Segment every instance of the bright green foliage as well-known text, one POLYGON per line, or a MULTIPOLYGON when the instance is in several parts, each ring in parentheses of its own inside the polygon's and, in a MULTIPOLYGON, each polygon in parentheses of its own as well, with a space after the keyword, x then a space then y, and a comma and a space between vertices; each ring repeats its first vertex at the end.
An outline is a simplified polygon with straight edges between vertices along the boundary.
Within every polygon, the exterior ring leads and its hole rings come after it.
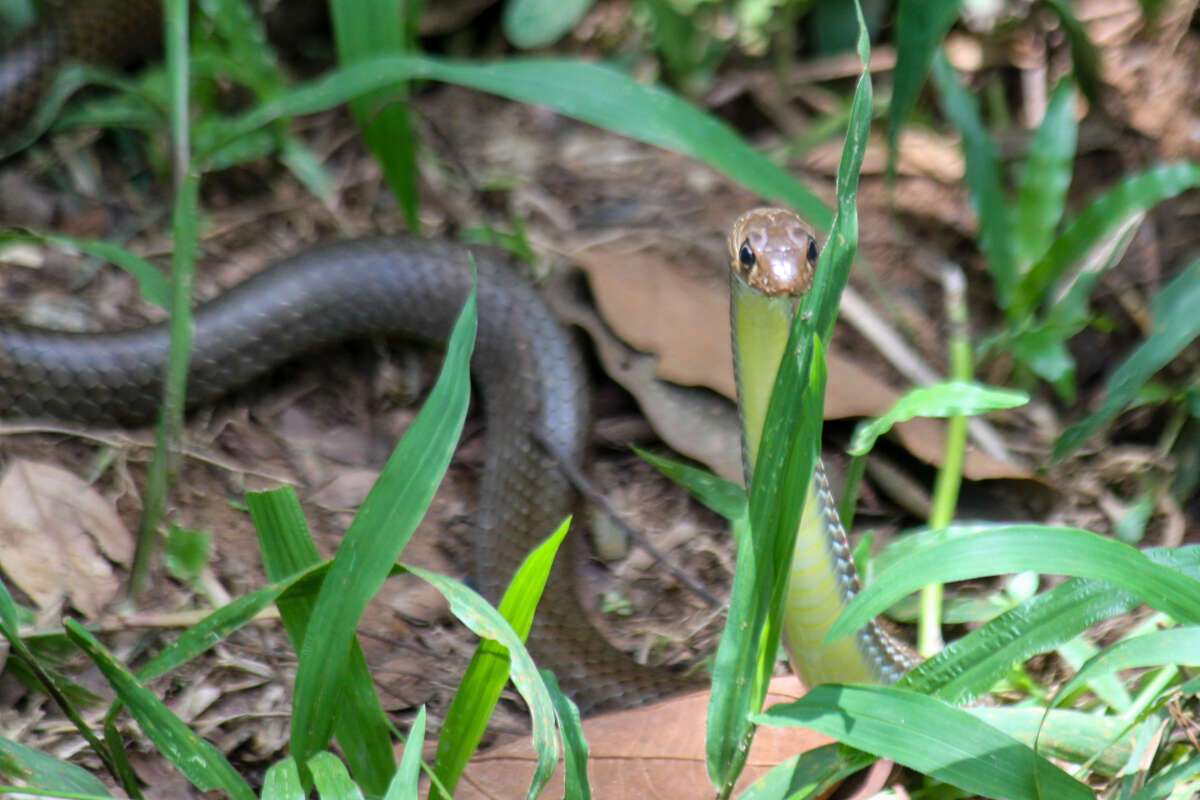
MULTIPOLYGON (((469 758, 481 740, 495 704, 509 678, 510 662, 507 649, 495 640, 486 638, 481 641, 466 670, 444 719, 434 765, 434 772, 449 792, 453 791, 469 758)), ((524 559, 506 590, 497 609, 522 641, 527 637, 554 558, 570 524, 569 518, 544 542, 524 559)))
POLYGON ((592 4, 591 0, 509 0, 505 4, 502 21, 506 37, 517 47, 524 49, 538 48, 551 44, 572 29, 592 4))
POLYGON ((1117 263, 1143 214, 1154 205, 1200 183, 1200 165, 1186 162, 1159 166, 1125 178, 1085 206, 1073 222, 1060 229, 1073 162, 1077 132, 1074 83, 1065 78, 1054 91, 1020 174, 1015 203, 1003 185, 1001 166, 994 143, 985 128, 975 98, 961 86, 943 54, 933 58, 933 79, 939 90, 946 115, 962 135, 967 168, 967 188, 980 220, 979 247, 985 256, 1000 308, 1005 312, 1007 327, 988 341, 990 350, 1008 352, 1035 374, 1051 383, 1069 401, 1075 396, 1074 361, 1065 343, 1091 321, 1088 298, 1103 273, 1117 263))

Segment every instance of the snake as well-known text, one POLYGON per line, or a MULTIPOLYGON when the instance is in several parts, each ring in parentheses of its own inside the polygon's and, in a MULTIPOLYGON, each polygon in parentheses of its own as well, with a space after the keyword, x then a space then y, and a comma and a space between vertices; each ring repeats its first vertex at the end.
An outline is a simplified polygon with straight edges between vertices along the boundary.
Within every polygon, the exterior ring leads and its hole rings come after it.
MULTIPOLYGON (((540 296, 495 250, 402 235, 353 239, 317 246, 274 264, 197 309, 188 381, 188 407, 204 406, 286 362, 349 338, 396 336, 443 345, 471 283, 468 255, 477 263, 479 326, 471 370, 483 398, 487 436, 473 546, 473 577, 483 596, 495 601, 526 554, 575 507, 574 492, 559 461, 576 468, 583 462, 589 422, 587 382, 579 348, 540 296)), ((9 324, 0 327, 0 416, 56 419, 103 425, 139 425, 151 421, 159 408, 169 338, 165 324, 104 333, 58 332, 9 324)), ((874 621, 853 636, 824 646, 824 632, 860 586, 823 464, 818 461, 803 513, 787 598, 784 638, 793 666, 810 686, 824 680, 891 682, 915 662, 910 650, 874 621)), ((751 466, 767 398, 798 296, 808 290, 818 254, 816 239, 800 217, 783 209, 755 209, 737 219, 729 235, 733 343, 747 464, 751 466)), ((574 584, 575 565, 582 556, 577 536, 568 536, 553 568, 529 637, 529 649, 540 665, 550 668, 584 715, 634 706, 704 685, 701 679, 637 663, 590 626, 574 584)), ((22 35, 0 57, 0 134, 26 118, 63 61, 79 59, 123 63, 130 56, 112 43, 147 33, 131 17, 160 14, 155 0, 91 0, 22 35)))
MULTIPOLYGON (((853 635, 826 643, 826 636, 837 618, 862 587, 822 458, 817 458, 802 510, 784 599, 782 639, 793 669, 809 687, 825 682, 893 683, 919 661, 918 655, 879 620, 871 620, 853 635)), ((735 219, 728 236, 732 346, 739 408, 743 434, 743 459, 746 476, 752 476, 770 396, 800 298, 811 288, 821 249, 810 226, 791 209, 755 208, 735 219)))

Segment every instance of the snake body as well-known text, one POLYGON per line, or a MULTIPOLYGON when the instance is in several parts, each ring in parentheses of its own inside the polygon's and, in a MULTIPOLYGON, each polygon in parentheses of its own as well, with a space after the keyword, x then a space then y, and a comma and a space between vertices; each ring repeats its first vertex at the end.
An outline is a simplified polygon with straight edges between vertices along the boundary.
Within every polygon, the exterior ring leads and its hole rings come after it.
MULTIPOLYGON (((793 668, 809 686, 828 681, 893 683, 919 660, 908 646, 890 634, 880 621, 871 620, 853 636, 825 643, 825 636, 843 609, 862 587, 822 460, 818 457, 802 511, 793 554, 783 615, 783 642, 793 668)), ((753 474, 768 403, 800 297, 811 288, 819 252, 813 233, 799 216, 787 209, 761 208, 748 211, 735 221, 728 237, 731 295, 731 325, 740 414, 743 420, 745 474, 753 474)))
MULTIPOLYGON (((351 240, 312 249, 276 264, 197 310, 187 392, 189 407, 207 404, 265 372, 304 353, 349 338, 388 335, 443 344, 469 288, 468 249, 448 242, 398 236, 351 240)), ((478 333, 471 369, 484 399, 487 439, 476 525, 473 577, 482 594, 496 602, 522 559, 575 508, 574 492, 546 447, 576 467, 581 461, 589 422, 586 382, 577 348, 538 294, 491 250, 473 248, 478 267, 478 333)), ((165 324, 114 333, 76 334, 10 326, 0 328, 0 416, 50 418, 98 424, 135 425, 150 422, 159 407, 168 336, 165 324)), ((68 60, 120 65, 142 56, 161 39, 161 0, 90 0, 73 4, 20 36, 0 56, 0 136, 25 123, 60 67, 68 60)), ((539 665, 554 670, 564 691, 587 713, 632 706, 700 685, 699 681, 639 664, 613 646, 588 623, 574 587, 578 537, 568 536, 561 548, 529 636, 529 647, 539 665)))
MULTIPOLYGON (((312 249, 277 264, 197 310, 189 382, 189 405, 206 404, 262 373, 305 352, 351 337, 394 335, 443 343, 469 287, 466 247, 407 237, 357 239, 312 249)), ((483 393, 488 432, 474 552, 474 576, 483 594, 495 602, 523 557, 573 508, 573 492, 545 446, 573 465, 581 461, 589 417, 580 354, 539 296, 491 252, 477 249, 479 330, 471 368, 483 393)), ((0 328, 0 415, 55 418, 102 424, 138 424, 151 420, 159 405, 168 342, 165 325, 113 333, 73 334, 14 327, 0 328)), ((635 705, 700 684, 671 673, 638 665, 589 626, 574 589, 575 537, 568 536, 559 555, 530 633, 530 649, 541 666, 550 667, 584 714, 635 705)), ((25 121, 60 65, 68 59, 123 63, 157 40, 161 18, 158 0, 89 0, 17 39, 0 58, 0 134, 25 121)), ((858 581, 822 466, 818 464, 797 543, 798 556, 815 557, 822 584, 816 604, 819 619, 799 617, 797 647, 819 649, 821 630, 857 590, 858 581)), ((749 255, 790 268, 806 291, 816 256, 811 234, 796 235, 799 220, 789 212, 758 210, 739 218, 729 239, 734 275, 749 255)), ((817 673, 792 656, 811 685, 815 679, 892 680, 912 663, 906 651, 873 622, 862 630, 849 652, 827 651, 817 673)), ((772 379, 779 358, 739 357, 740 389, 748 365, 772 379)), ((804 565, 794 568, 792 598, 807 591, 804 565)))
MULTIPOLYGON (((470 286, 467 248, 448 242, 396 236, 352 240, 316 247, 270 267, 196 310, 188 399, 191 406, 206 404, 266 371, 300 355, 348 338, 389 335, 443 344, 470 286)), ((487 430, 474 551, 474 576, 482 593, 495 602, 522 559, 574 509, 573 491, 546 446, 574 465, 581 463, 589 421, 587 386, 578 349, 536 291, 489 249, 471 248, 478 267, 478 335, 471 368, 483 396, 487 430)), ((13 326, 0 328, 0 414, 128 425, 149 422, 159 407, 168 336, 165 324, 101 334, 56 332, 13 326)), ((574 588, 575 536, 568 536, 559 554, 530 635, 530 649, 541 666, 551 668, 584 713, 635 705, 688 687, 676 674, 639 665, 613 646, 588 624, 574 588)))

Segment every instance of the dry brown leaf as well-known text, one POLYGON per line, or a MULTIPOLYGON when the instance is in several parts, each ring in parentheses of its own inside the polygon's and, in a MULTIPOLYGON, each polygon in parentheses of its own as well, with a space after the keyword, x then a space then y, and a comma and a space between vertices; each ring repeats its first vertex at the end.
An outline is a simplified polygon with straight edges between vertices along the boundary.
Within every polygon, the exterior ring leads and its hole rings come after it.
POLYGON ((677 385, 657 378, 659 358, 632 349, 613 335, 591 308, 559 291, 550 297, 555 313, 565 321, 583 328, 590 336, 605 372, 635 397, 647 420, 661 439, 677 452, 704 463, 717 474, 729 480, 742 482, 740 426, 735 407, 712 392, 701 388, 677 385))
POLYGON ((324 485, 318 489, 308 498, 313 503, 330 511, 353 511, 359 507, 378 478, 380 470, 362 467, 357 468, 343 467, 324 485))
MULTIPOLYGON (((916 128, 906 128, 899 138, 896 171, 900 176, 919 176, 930 177, 943 184, 955 184, 961 181, 965 173, 965 164, 958 142, 929 131, 916 128)), ((842 152, 842 141, 832 139, 812 148, 801 161, 805 168, 831 176, 836 175, 842 152)), ((868 141, 861 172, 865 175, 883 174, 887 166, 887 143, 882 136, 873 136, 868 141)))
MULTIPOLYGON (((705 724, 709 692, 692 693, 645 707, 584 719, 582 728, 589 747, 588 774, 593 796, 600 798, 644 798, 648 800, 681 800, 714 795, 705 767, 705 724)), ((512 798, 525 796, 536 761, 528 735, 505 740, 471 760, 454 796, 458 798, 512 798)), ((830 743, 829 739, 808 729, 759 727, 738 787, 739 792, 785 758, 830 743)), ((767 704, 791 701, 804 693, 801 684, 793 675, 773 678, 767 704)), ((560 769, 544 792, 544 796, 561 796, 563 791, 560 769)))
POLYGON ((89 619, 96 616, 116 595, 121 585, 111 563, 128 564, 132 557, 133 538, 110 503, 97 491, 70 472, 54 465, 19 459, 11 462, 0 480, 0 565, 9 578, 42 609, 57 607, 66 599, 89 619))
POLYGON ((616 245, 597 245, 577 252, 574 257, 586 273, 601 316, 619 337, 635 349, 658 356, 656 373, 659 378, 687 386, 707 386, 731 398, 735 394, 730 345, 728 290, 726 280, 698 267, 685 266, 653 249, 633 249, 616 245))
MULTIPOLYGON (((725 414, 706 413, 702 418, 681 416, 682 407, 665 404, 664 394, 652 378, 692 386, 708 387, 732 399, 735 394, 731 354, 727 285, 695 269, 683 268, 653 249, 632 250, 614 245, 594 245, 575 252, 574 259, 584 269, 603 319, 616 335, 640 352, 606 358, 604 336, 578 312, 567 312, 557 303, 556 310, 565 318, 590 330, 609 374, 634 394, 655 431, 674 449, 704 463, 724 477, 735 479, 740 472, 740 435, 732 408, 725 414), (730 421, 722 430, 716 420, 720 415, 730 421)), ((875 374, 863 368, 834 345, 826 353, 828 376, 824 410, 825 419, 877 416, 887 411, 900 394, 875 374)), ((915 456, 931 464, 940 464, 944 449, 944 425, 937 420, 917 419, 897 425, 896 432, 904 446, 915 456)), ((972 480, 1029 477, 1019 466, 969 450, 963 472, 972 480)))

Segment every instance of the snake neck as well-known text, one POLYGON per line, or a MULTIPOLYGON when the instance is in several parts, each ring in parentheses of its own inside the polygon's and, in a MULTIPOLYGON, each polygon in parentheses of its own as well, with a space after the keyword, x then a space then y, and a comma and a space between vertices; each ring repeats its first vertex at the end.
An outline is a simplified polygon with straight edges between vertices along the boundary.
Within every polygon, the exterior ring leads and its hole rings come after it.
MULTIPOLYGON (((783 641, 794 670, 809 686, 831 681, 892 683, 919 660, 909 648, 886 630, 882 623, 873 619, 853 636, 825 643, 825 637, 836 619, 862 587, 823 462, 818 458, 806 497, 794 547, 783 616, 783 641)), ((795 297, 769 297, 748 287, 736 272, 731 272, 731 326, 739 410, 743 429, 743 460, 748 484, 752 475, 769 401, 797 305, 795 297)))

